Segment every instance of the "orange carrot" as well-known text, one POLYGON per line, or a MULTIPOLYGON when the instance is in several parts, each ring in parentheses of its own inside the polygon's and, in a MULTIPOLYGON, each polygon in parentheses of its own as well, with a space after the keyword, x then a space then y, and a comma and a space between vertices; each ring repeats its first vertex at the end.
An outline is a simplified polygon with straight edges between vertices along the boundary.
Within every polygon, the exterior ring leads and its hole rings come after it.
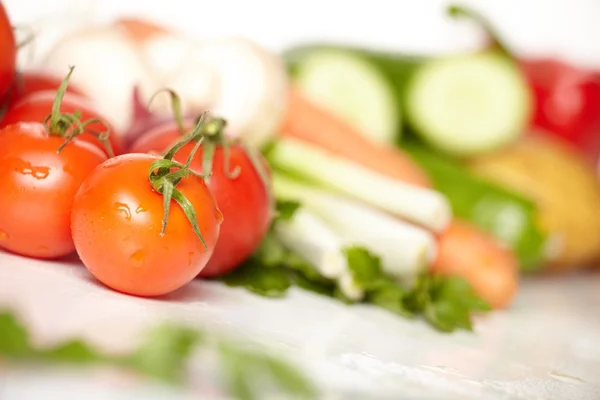
POLYGON ((432 266, 432 271, 446 275, 457 275, 468 281, 473 287, 476 292, 494 308, 504 308, 510 303, 514 296, 518 287, 518 262, 511 251, 500 246, 496 240, 475 227, 465 222, 454 220, 450 226, 440 237, 438 244, 438 255, 432 266))
POLYGON ((425 172, 406 155, 398 149, 373 143, 349 124, 311 102, 302 95, 296 89, 292 88, 289 95, 288 112, 284 119, 281 131, 281 135, 297 138, 321 147, 338 155, 351 160, 388 177, 421 186, 432 186, 425 172))

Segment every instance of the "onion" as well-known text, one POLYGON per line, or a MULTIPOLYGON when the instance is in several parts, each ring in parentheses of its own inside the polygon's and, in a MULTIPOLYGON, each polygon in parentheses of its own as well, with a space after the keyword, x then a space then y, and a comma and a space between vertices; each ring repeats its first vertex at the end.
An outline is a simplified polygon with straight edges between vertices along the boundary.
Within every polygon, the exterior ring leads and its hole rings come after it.
POLYGON ((108 116, 117 130, 124 133, 124 141, 130 143, 145 130, 156 124, 173 118, 168 93, 160 93, 153 101, 151 112, 146 110, 148 102, 158 90, 168 88, 180 96, 183 115, 195 117, 206 111, 227 120, 228 131, 256 146, 262 146, 275 135, 286 111, 288 83, 285 65, 281 59, 252 42, 241 38, 224 38, 200 41, 192 40, 182 34, 146 21, 133 19, 117 21, 109 25, 82 29, 64 36, 48 53, 43 65, 49 70, 63 75, 70 65, 76 66, 72 79, 75 85, 96 102, 100 112, 108 116))
POLYGON ((71 81, 89 97, 94 100, 100 112, 107 116, 120 132, 125 131, 132 121, 133 112, 131 98, 133 88, 137 86, 144 97, 152 94, 156 87, 156 83, 148 67, 144 62, 137 49, 122 30, 106 27, 94 27, 84 29, 63 37, 52 48, 47 55, 43 63, 44 67, 50 71, 64 75, 71 65, 76 66, 71 81))

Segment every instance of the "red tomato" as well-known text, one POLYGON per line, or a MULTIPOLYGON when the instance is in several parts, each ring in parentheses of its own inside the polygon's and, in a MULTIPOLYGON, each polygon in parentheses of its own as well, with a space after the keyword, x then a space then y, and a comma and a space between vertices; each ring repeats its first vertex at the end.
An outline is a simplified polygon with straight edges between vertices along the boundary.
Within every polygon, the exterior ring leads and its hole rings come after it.
MULTIPOLYGON (((56 96, 56 91, 42 91, 30 95, 22 99, 16 104, 8 110, 1 122, 0 126, 4 127, 17 122, 43 122, 47 116, 51 113, 53 104, 56 96)), ((111 133, 109 139, 115 155, 121 154, 123 149, 118 135, 107 119, 95 110, 93 104, 87 99, 76 94, 67 92, 63 98, 60 109, 62 113, 73 113, 76 111, 81 111, 81 120, 84 121, 92 118, 96 118, 105 122, 109 127, 111 133)), ((81 134, 80 139, 93 143, 105 151, 104 145, 93 134, 81 134)), ((93 123, 86 128, 92 130, 99 132, 105 131, 106 127, 100 123, 93 123)))
MULTIPOLYGON (((156 126, 141 136, 129 147, 128 151, 131 153, 146 153, 155 152, 162 153, 183 137, 175 122, 168 121, 170 122, 164 122, 156 126)), ((189 126, 189 122, 185 124, 189 126)))
POLYGON ((65 138, 50 135, 41 123, 19 123, 0 130, 0 209, 0 247, 15 253, 27 256, 47 259, 61 257, 73 252, 75 248, 71 237, 70 224, 70 216, 72 203, 80 184, 93 169, 107 159, 106 155, 95 146, 76 138, 68 144, 58 154, 57 150, 64 142, 65 138))
MULTIPOLYGON (((220 235, 213 255, 207 266, 200 273, 200 277, 213 277, 222 275, 233 270, 248 258, 260 244, 267 232, 271 221, 271 213, 267 189, 242 145, 236 143, 230 147, 230 171, 239 168, 239 175, 232 178, 225 173, 225 161, 223 147, 217 146, 209 186, 224 217, 220 235)), ((174 123, 169 123, 158 127, 139 139, 130 150, 134 152, 156 152, 161 153, 181 136, 174 123)), ((184 164, 195 143, 189 143, 176 154, 175 159, 184 164)), ((193 170, 202 173, 202 147, 196 154, 191 165, 193 170)), ((269 173, 267 162, 261 159, 264 168, 269 173)))
MULTIPOLYGON (((35 93, 45 91, 50 91, 56 93, 63 80, 63 78, 45 71, 35 70, 27 70, 18 72, 8 95, 8 107, 11 108, 13 106, 23 98, 35 93)), ((73 83, 69 83, 66 92, 84 96, 83 92, 76 88, 73 83)))
POLYGON ((3 97, 13 82, 15 74, 17 48, 12 26, 5 9, 2 3, 0 1, 0 97, 3 97))
POLYGON ((208 188, 201 178, 192 176, 182 179, 176 187, 192 204, 196 212, 198 226, 207 245, 207 250, 196 234, 179 204, 172 200, 165 234, 161 236, 161 225, 163 221, 163 196, 153 189, 148 179, 148 174, 152 163, 160 157, 145 154, 129 154, 111 158, 94 170, 83 183, 75 199, 71 219, 71 229, 77 252, 84 264, 95 277, 110 288, 129 294, 141 296, 155 296, 165 294, 180 288, 195 278, 205 266, 211 256, 218 237, 222 217, 208 188))

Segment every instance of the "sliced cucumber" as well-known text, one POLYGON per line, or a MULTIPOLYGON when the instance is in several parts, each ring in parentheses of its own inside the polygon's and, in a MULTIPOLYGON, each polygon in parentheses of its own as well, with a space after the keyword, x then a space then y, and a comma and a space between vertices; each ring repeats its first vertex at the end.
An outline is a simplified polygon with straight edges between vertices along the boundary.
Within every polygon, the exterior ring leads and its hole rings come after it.
POLYGON ((309 51, 299 51, 289 54, 288 58, 293 65, 293 75, 296 86, 310 99, 353 125, 369 138, 378 143, 393 143, 400 132, 401 107, 389 82, 379 69, 367 58, 362 56, 358 53, 340 49, 324 48, 316 48, 309 51))
POLYGON ((494 150, 512 141, 526 129, 532 110, 532 97, 524 77, 514 62, 501 53, 489 51, 438 57, 419 57, 327 44, 314 44, 293 49, 285 54, 295 81, 301 89, 317 102, 334 111, 375 140, 397 144, 402 127, 396 125, 402 123, 430 145, 443 152, 457 156, 470 156, 494 150))
POLYGON ((405 112, 411 126, 429 144, 447 153, 460 156, 479 154, 496 149, 512 141, 521 134, 528 121, 531 110, 531 98, 525 79, 514 64, 498 53, 485 52, 434 59, 423 64, 412 76, 407 86, 405 96, 405 112))

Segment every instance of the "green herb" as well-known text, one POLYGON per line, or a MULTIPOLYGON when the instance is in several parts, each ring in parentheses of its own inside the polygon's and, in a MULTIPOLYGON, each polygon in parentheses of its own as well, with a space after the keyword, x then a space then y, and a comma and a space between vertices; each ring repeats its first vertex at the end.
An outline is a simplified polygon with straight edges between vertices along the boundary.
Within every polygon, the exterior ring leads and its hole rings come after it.
POLYGON ((272 267, 272 265, 265 266, 260 264, 253 260, 251 260, 224 277, 221 280, 229 286, 244 286, 247 290, 266 297, 283 297, 291 285, 291 281, 289 273, 285 269, 278 267, 272 267))
POLYGON ((229 391, 237 398, 245 400, 259 399, 264 397, 260 392, 260 385, 256 384, 257 378, 269 381, 292 397, 297 396, 304 399, 316 398, 316 390, 307 378, 291 365, 278 358, 262 352, 245 350, 238 344, 219 338, 207 339, 207 333, 192 327, 170 323, 162 324, 149 331, 140 345, 132 353, 121 355, 103 354, 81 340, 72 340, 47 348, 40 348, 33 345, 26 327, 10 312, 4 310, 0 315, 0 357, 12 362, 56 363, 78 365, 100 364, 129 369, 143 376, 172 384, 184 384, 187 367, 192 352, 199 346, 215 343, 220 357, 223 373, 229 383, 229 391))
POLYGON ((345 250, 348 258, 349 266, 354 278, 367 292, 367 301, 403 316, 414 316, 421 315, 431 324, 438 329, 445 332, 451 332, 457 329, 472 330, 471 313, 476 312, 485 312, 490 310, 489 305, 482 300, 464 279, 454 276, 450 277, 432 274, 425 271, 418 276, 415 283, 410 288, 404 287, 384 274, 378 257, 359 247, 352 247, 345 250))
MULTIPOLYGON (((439 331, 451 332, 457 329, 472 330, 471 315, 475 312, 484 312, 490 309, 486 303, 478 297, 466 281, 458 277, 445 277, 423 272, 410 287, 391 278, 384 273, 379 258, 365 249, 358 247, 351 247, 344 249, 348 262, 348 266, 356 283, 364 289, 366 293, 363 301, 385 309, 401 316, 412 318, 421 316, 439 331)), ((242 287, 256 294, 269 297, 283 298, 291 286, 295 286, 351 304, 353 301, 347 298, 339 291, 335 282, 324 277, 301 257, 285 248, 271 229, 254 255, 244 265, 220 279, 229 286, 242 287)))
POLYGON ((278 199, 276 203, 277 214, 277 218, 287 220, 291 219, 295 212, 300 206, 299 202, 287 200, 280 200, 278 199))

